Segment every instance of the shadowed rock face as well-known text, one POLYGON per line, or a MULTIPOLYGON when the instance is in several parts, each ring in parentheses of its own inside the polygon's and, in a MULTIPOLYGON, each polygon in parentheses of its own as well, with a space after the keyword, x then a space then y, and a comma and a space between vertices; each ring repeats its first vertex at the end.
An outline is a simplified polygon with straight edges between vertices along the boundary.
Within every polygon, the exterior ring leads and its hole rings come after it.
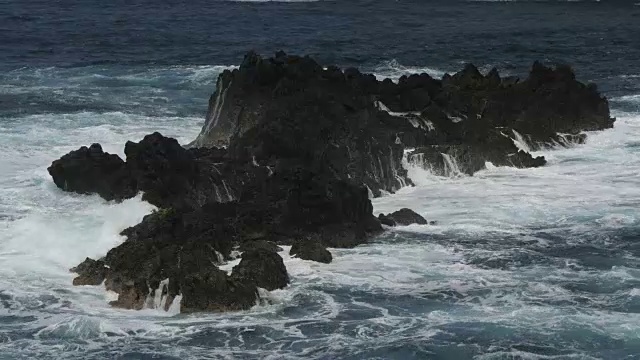
POLYGON ((253 306, 259 299, 258 287, 271 290, 285 287, 290 281, 276 245, 292 245, 291 255, 328 264, 333 258, 325 247, 352 247, 366 242, 382 230, 380 220, 387 224, 427 223, 425 219, 407 209, 376 219, 369 198, 411 184, 402 165, 403 157, 443 175, 474 174, 489 161, 498 166, 536 167, 546 162, 518 149, 512 140, 525 141, 531 149, 551 143, 584 142, 582 131, 612 127, 607 101, 598 94, 595 87, 577 82, 569 67, 547 68, 536 62, 526 80, 502 79, 495 69, 485 76, 470 64, 459 73, 436 80, 425 74, 400 77, 399 82, 382 81, 353 69, 324 68, 311 59, 279 53, 269 60, 249 52, 239 69, 221 73, 203 131, 188 149, 156 132, 139 141, 125 144, 126 162, 116 155, 104 153, 98 144, 78 149, 53 162, 48 169, 56 185, 63 190, 86 194, 96 193, 106 199, 119 201, 143 192, 143 199, 160 208, 138 224, 123 231, 126 241, 110 250, 102 260, 87 259, 71 271, 78 273, 74 285, 104 285, 120 295, 111 305, 135 310, 150 306, 168 308, 179 295, 182 312, 243 310, 253 306), (230 276, 217 267, 233 258, 235 248, 245 252, 230 276))
POLYGON ((212 96, 206 122, 202 132, 192 145, 196 147, 225 146, 238 158, 255 158, 259 162, 275 159, 296 159, 312 166, 322 166, 333 170, 339 177, 366 184, 376 196, 383 190, 392 192, 410 183, 402 166, 403 146, 398 143, 393 121, 388 114, 378 111, 374 105, 375 99, 369 92, 368 85, 377 83, 373 76, 364 77, 355 70, 351 76, 345 76, 339 69, 332 67, 325 70, 311 58, 305 57, 287 56, 282 53, 271 59, 264 59, 251 52, 245 58, 239 70, 226 71, 219 76, 217 92, 212 96))

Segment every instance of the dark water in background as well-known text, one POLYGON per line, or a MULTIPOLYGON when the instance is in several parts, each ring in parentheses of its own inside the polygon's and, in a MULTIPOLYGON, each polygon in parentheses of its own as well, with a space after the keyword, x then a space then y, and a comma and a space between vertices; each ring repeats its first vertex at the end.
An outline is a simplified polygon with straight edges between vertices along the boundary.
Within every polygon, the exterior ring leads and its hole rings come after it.
POLYGON ((570 2, 560 1, 327 1, 305 2, 164 1, 0 1, 0 358, 277 358, 590 359, 640 359, 640 103, 640 6, 631 1, 570 2), (377 212, 409 206, 440 223, 430 228, 415 227, 389 233, 370 246, 336 251, 333 265, 311 264, 284 256, 294 282, 289 289, 271 293, 274 304, 235 314, 171 317, 151 308, 139 313, 109 309, 101 289, 73 288, 67 269, 88 256, 100 256, 120 241, 118 231, 139 221, 151 208, 137 199, 116 205, 91 197, 63 194, 53 187, 45 168, 54 159, 80 145, 100 141, 108 152, 122 153, 122 144, 156 130, 187 143, 197 135, 218 73, 238 63, 250 48, 269 55, 277 50, 312 55, 325 64, 356 66, 383 76, 425 71, 435 74, 458 70, 466 61, 512 74, 524 74, 534 60, 571 63, 582 80, 596 82, 609 99, 618 121, 614 130, 591 135, 587 146, 543 152, 550 164, 541 170, 490 169, 474 177, 436 178, 417 168, 410 172, 420 186, 373 202, 377 212))
POLYGON ((534 59, 572 63, 582 76, 600 81, 636 68, 640 49, 639 25, 640 7, 632 1, 417 1, 319 1, 283 2, 185 1, 55 1, 3 1, 0 11, 3 40, 0 44, 1 64, 3 70, 27 67, 71 67, 105 65, 132 66, 237 64, 249 48, 269 55, 277 49, 313 55, 322 62, 370 68, 393 58, 405 66, 415 65, 456 68, 464 61, 522 72, 534 59))

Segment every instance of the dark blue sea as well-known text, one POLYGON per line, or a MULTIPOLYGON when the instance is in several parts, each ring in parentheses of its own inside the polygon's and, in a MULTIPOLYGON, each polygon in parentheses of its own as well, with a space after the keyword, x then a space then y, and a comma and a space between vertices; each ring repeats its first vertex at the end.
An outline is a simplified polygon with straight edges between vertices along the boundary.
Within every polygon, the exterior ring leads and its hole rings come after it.
POLYGON ((640 1, 538 1, 372 0, 298 1, 0 0, 0 359, 640 359, 640 1), (91 196, 64 193, 55 187, 46 170, 51 161, 80 146, 100 142, 106 151, 123 155, 123 144, 157 130, 186 144, 198 136, 219 72, 238 66, 249 49, 269 56, 278 50, 311 55, 326 65, 356 66, 381 78, 421 72, 439 76, 473 62, 485 72, 495 66, 504 74, 525 76, 534 60, 571 64, 582 81, 595 83, 608 98, 616 123, 614 129, 588 134, 587 144, 565 148, 558 145, 535 153, 546 157, 549 165, 535 169, 497 168, 491 165, 471 178, 458 173, 453 165, 445 178, 405 163, 416 186, 373 200, 375 213, 410 207, 438 225, 395 228, 366 245, 351 249, 333 249, 333 264, 310 263, 281 253, 293 281, 288 288, 265 294, 271 302, 237 313, 184 315, 176 309, 131 311, 109 308, 110 294, 100 287, 72 287, 69 269, 88 256, 96 258, 124 240, 118 233, 154 209, 138 197, 116 204, 91 196))

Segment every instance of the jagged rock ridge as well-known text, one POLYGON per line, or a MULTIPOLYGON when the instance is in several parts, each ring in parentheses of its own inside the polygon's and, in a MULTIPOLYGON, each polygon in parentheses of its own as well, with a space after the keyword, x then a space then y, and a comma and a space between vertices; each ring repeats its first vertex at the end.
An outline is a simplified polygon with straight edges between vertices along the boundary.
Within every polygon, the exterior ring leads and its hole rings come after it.
POLYGON ((410 159, 444 175, 451 159, 457 164, 461 173, 471 174, 482 169, 488 160, 497 166, 535 167, 545 165, 544 157, 535 158, 514 146, 513 139, 527 141, 534 150, 548 144, 566 144, 567 137, 574 142, 583 142, 585 137, 581 132, 611 128, 614 121, 610 116, 607 100, 599 94, 595 85, 578 82, 571 68, 562 65, 553 70, 537 62, 533 64, 528 77, 522 81, 512 77, 502 79, 495 68, 485 75, 470 63, 457 73, 436 80, 427 74, 404 76, 395 83, 388 79, 379 82, 372 74, 363 74, 352 68, 342 71, 332 65, 324 68, 309 57, 289 56, 281 52, 266 60, 254 53, 248 53, 239 69, 225 71, 219 77, 217 90, 211 98, 206 123, 191 147, 228 146, 235 152, 260 159, 306 155, 337 169, 345 169, 344 175, 364 183, 378 196, 381 190, 391 192, 410 182, 402 166, 402 149, 413 148, 410 159))

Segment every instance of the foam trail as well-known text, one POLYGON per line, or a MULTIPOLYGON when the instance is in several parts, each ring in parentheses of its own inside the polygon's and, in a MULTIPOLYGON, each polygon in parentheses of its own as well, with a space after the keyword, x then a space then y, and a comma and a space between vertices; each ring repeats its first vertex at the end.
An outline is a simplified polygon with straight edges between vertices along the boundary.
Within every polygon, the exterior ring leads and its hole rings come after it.
POLYGON ((213 185, 215 192, 216 196, 215 198, 217 202, 223 202, 222 196, 221 195, 219 191, 219 189, 217 185, 213 184, 213 185))
POLYGON ((531 151, 531 149, 526 141, 521 134, 516 131, 517 130, 512 130, 513 133, 515 137, 516 138, 512 140, 518 149, 528 153, 532 152, 531 151))
POLYGON ((218 90, 219 95, 216 98, 211 116, 207 120, 207 125, 205 133, 209 133, 217 124, 219 120, 220 114, 224 105, 226 98, 226 94, 228 89, 232 87, 232 82, 228 82, 230 83, 225 88, 218 90))
POLYGON ((445 153, 441 153, 442 156, 444 160, 445 166, 445 173, 444 175, 448 177, 457 177, 462 175, 462 172, 460 170, 455 158, 445 153))
POLYGON ((169 279, 167 278, 159 283, 158 289, 150 289, 150 290, 145 306, 152 309, 163 309, 167 299, 166 291, 169 285, 169 279))
POLYGON ((224 188, 227 195, 228 201, 230 202, 234 200, 234 199, 225 181, 223 179, 222 183, 223 187, 224 188))

